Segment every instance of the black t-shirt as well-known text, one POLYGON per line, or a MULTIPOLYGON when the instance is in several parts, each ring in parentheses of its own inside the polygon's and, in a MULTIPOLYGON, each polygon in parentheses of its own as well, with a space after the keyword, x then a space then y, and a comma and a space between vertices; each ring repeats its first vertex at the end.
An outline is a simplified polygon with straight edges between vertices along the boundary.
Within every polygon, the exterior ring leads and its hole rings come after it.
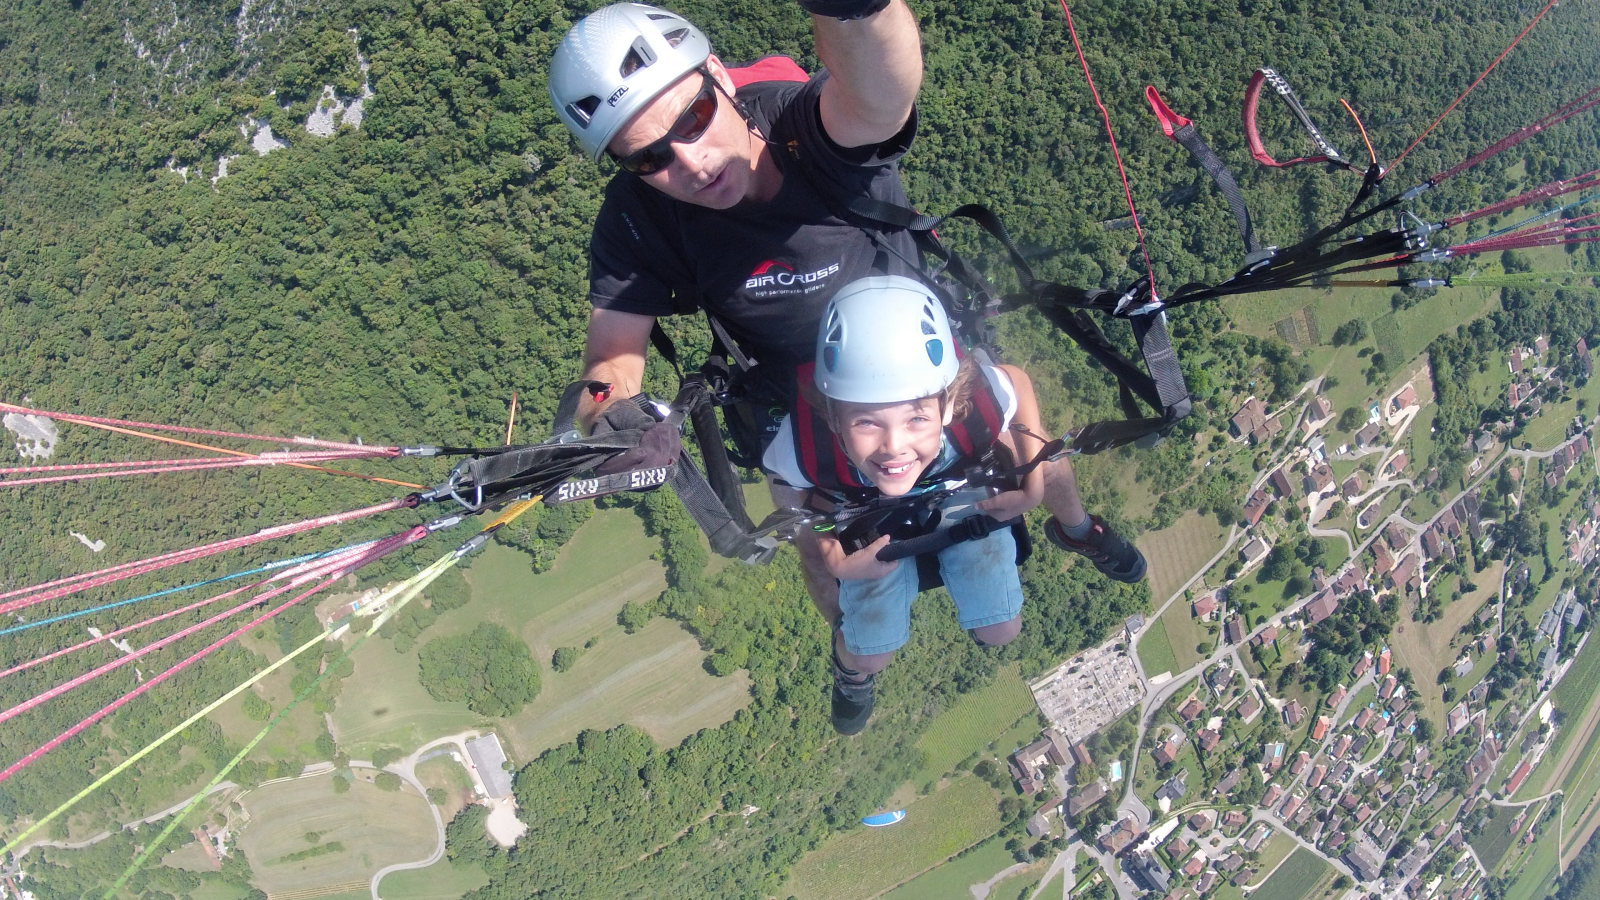
POLYGON ((721 322, 743 351, 767 367, 787 371, 812 358, 820 317, 827 300, 841 287, 863 276, 882 274, 913 275, 910 263, 918 258, 915 243, 907 231, 874 232, 889 250, 883 251, 863 229, 838 217, 823 191, 836 191, 833 197, 865 196, 909 206, 896 166, 915 133, 915 112, 897 137, 875 147, 842 149, 824 134, 818 99, 828 74, 823 71, 806 82, 763 82, 745 86, 736 94, 772 145, 770 151, 784 176, 780 192, 769 202, 745 201, 728 210, 714 210, 674 200, 629 173, 619 173, 609 185, 591 240, 590 302, 594 307, 657 317, 707 310, 721 322))

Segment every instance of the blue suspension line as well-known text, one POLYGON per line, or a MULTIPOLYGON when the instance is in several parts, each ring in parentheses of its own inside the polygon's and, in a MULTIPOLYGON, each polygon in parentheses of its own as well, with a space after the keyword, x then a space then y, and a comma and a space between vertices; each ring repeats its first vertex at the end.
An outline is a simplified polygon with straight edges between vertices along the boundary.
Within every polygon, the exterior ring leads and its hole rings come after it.
POLYGON ((269 563, 256 568, 191 584, 167 589, 133 598, 56 616, 37 621, 18 624, 0 631, 1 636, 30 629, 143 601, 262 573, 319 559, 353 549, 369 545, 373 541, 365 541, 339 548, 304 555, 269 563))

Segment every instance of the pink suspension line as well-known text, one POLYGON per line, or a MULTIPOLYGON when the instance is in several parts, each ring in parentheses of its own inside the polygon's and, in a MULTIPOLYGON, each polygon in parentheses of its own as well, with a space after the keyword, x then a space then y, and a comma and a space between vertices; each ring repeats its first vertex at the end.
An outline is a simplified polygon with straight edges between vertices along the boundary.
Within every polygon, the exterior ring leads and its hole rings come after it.
MULTIPOLYGON (((7 721, 99 676, 133 662, 181 639, 256 605, 349 564, 351 560, 375 551, 376 546, 354 551, 337 558, 306 564, 301 572, 285 584, 254 596, 244 602, 129 653, 0 712, 0 723, 7 721)), ((251 585, 228 592, 218 597, 236 595, 256 585, 251 585)), ((194 605, 204 605, 208 600, 194 605)))
POLYGON ((219 437, 316 447, 326 449, 355 451, 359 452, 382 451, 387 455, 398 455, 399 447, 376 447, 352 443, 329 441, 306 437, 293 437, 289 438, 167 425, 34 409, 0 402, 0 412, 8 412, 46 417, 60 421, 141 428, 200 436, 219 437))
POLYGON ((331 573, 319 584, 265 613, 156 676, 141 683, 138 687, 92 714, 0 772, 1 783, 22 769, 82 731, 156 686, 302 600, 334 583, 340 578, 393 551, 423 538, 429 533, 425 526, 419 526, 379 542, 345 565, 331 573))
POLYGON ((0 615, 5 613, 154 571, 224 552, 327 526, 347 523, 369 516, 417 505, 414 498, 402 497, 364 508, 267 528, 255 533, 114 566, 92 572, 67 577, 33 586, 0 593, 0 615))
MULTIPOLYGON (((0 672, 0 679, 99 643, 111 641, 136 630, 265 585, 304 574, 315 575, 311 570, 316 563, 337 563, 348 559, 371 545, 364 545, 333 556, 295 566, 258 581, 173 610, 168 611, 76 644, 18 664, 0 672)), ((267 596, 263 595, 251 602, 258 602, 267 596)), ((298 579, 294 584, 303 583, 305 579, 298 579)))
POLYGON ((1428 180, 1430 184, 1436 185, 1560 123, 1600 105, 1600 87, 1597 87, 1550 114, 1529 125, 1522 127, 1463 161, 1428 180))
POLYGON ((272 452, 243 457, 220 457, 72 464, 48 466, 2 468, 0 475, 67 471, 75 474, 19 479, 0 480, 0 488, 66 482, 131 475, 156 474, 231 468, 270 466, 310 462, 320 462, 367 458, 388 457, 387 453, 380 451, 361 453, 350 451, 308 451, 304 452, 272 452))

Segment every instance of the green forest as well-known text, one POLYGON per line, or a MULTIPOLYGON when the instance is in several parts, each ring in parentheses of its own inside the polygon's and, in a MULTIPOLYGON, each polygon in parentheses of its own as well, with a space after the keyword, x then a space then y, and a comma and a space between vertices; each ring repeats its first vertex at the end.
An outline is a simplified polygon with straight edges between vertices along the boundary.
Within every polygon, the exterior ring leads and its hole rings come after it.
MULTIPOLYGON (((0 401, 223 430, 393 443, 500 444, 513 391, 522 403, 515 440, 544 439, 560 389, 577 376, 586 313, 586 243, 609 172, 579 155, 545 99, 545 63, 563 31, 596 4, 524 0, 245 4, 5 0, 0 5, 0 401), (362 121, 323 138, 303 127, 326 85, 346 104, 370 87, 362 121), (262 123, 287 146, 259 156, 250 145, 262 123)), ((481 861, 492 880, 475 897, 777 896, 800 854, 876 807, 917 767, 916 739, 929 716, 1012 660, 1030 675, 1103 636, 1150 601, 1147 588, 1111 584, 1041 542, 1025 569, 1024 635, 998 652, 974 648, 943 603, 921 603, 910 644, 884 677, 872 728, 840 741, 827 725, 825 628, 807 601, 792 552, 763 570, 732 565, 708 577, 706 553, 681 505, 662 491, 624 500, 661 540, 669 587, 659 599, 623 610, 631 629, 665 615, 697 635, 717 675, 748 669, 753 701, 730 722, 663 749, 633 728, 587 733, 524 766, 515 789, 532 831, 509 853, 484 844, 471 824, 452 828, 451 856, 481 861)), ((1516 34, 1532 10, 1489 0, 1247 0, 1169 4, 1127 0, 1074 7, 1086 54, 1114 123, 1160 285, 1221 279, 1242 259, 1224 198, 1150 117, 1141 90, 1151 83, 1236 170, 1263 238, 1288 245, 1344 209, 1356 181, 1313 167, 1278 172, 1250 166, 1237 116, 1248 75, 1262 64, 1279 68, 1341 149, 1361 143, 1338 99, 1359 110, 1380 156, 1392 159, 1516 34)), ((1086 286, 1119 286, 1144 265, 1130 231, 1103 225, 1126 215, 1121 183, 1057 5, 1048 1, 914 0, 928 61, 917 142, 902 166, 911 198, 929 212, 981 199, 1002 214, 1043 276, 1086 286)), ((90 482, 0 493, 0 591, 388 498, 403 489, 278 468, 90 482), (98 555, 68 537, 69 530, 107 541, 98 555)), ((1164 526, 1191 509, 1237 520, 1245 483, 1227 467, 1202 468, 1197 437, 1219 431, 1244 393, 1290 397, 1310 369, 1289 345, 1234 330, 1228 308, 1243 298, 1177 309, 1170 323, 1198 409, 1154 451, 1120 451, 1079 466, 1090 506, 1133 530, 1164 526), (1126 508, 1116 482, 1129 469, 1161 499, 1153 509, 1126 508)), ((1394 174, 1389 191, 1410 186, 1600 83, 1594 4, 1562 4, 1394 174)), ((268 661, 238 646, 215 655, 25 769, 0 788, 0 818, 11 833, 268 661)), ((1448 378, 1488 351, 1545 332, 1558 347, 1600 339, 1593 286, 1506 291, 1502 309, 1429 348, 1440 399, 1436 466, 1460 468, 1459 443, 1485 415, 1448 378)), ((49 830, 56 839, 91 835, 169 804, 239 750, 209 721, 134 767, 49 830)), ((998 322, 1002 350, 1032 375, 1051 428, 1118 415, 1114 383, 1034 313, 1012 313, 998 322)), ((1538 182, 1595 168, 1600 124, 1591 112, 1426 195, 1417 212, 1437 215, 1500 199, 1521 172, 1538 182)), ((783 52, 816 69, 807 16, 781 0, 693 0, 672 5, 704 28, 726 61, 783 52)), ((84 896, 122 871, 140 836, 121 832, 86 855, 34 851, 30 889, 43 898, 84 896)), ((435 514, 421 508, 187 565, 176 578, 195 582, 291 555, 397 532, 435 514)), ((86 685, 0 728, 0 754, 7 765, 133 686, 131 674, 86 685)), ((544 510, 501 535, 545 568, 589 511, 585 505, 544 510)), ((398 650, 429 646, 431 618, 467 601, 454 575, 385 631, 398 650)), ((52 463, 167 455, 123 437, 66 426, 52 463)), ((0 638, 0 666, 82 639, 81 623, 63 622, 0 638)), ((496 690, 493 675, 438 668, 434 680, 450 696, 510 709, 531 698, 496 690)), ((83 671, 70 658, 0 680, 6 707, 83 671)), ((174 585, 152 576, 39 606, 34 619, 174 585)), ((410 574, 448 548, 435 539, 364 570, 361 587, 410 574)), ((1263 101, 1263 135, 1280 156, 1307 150, 1304 134, 1279 104, 1263 101)), ((128 883, 127 897, 166 897, 194 890, 190 877, 152 866, 128 883)), ((265 637, 286 652, 320 631, 310 608, 293 609, 265 637)), ((297 772, 307 759, 252 759, 231 777, 242 785, 297 772)), ((1001 279, 1002 256, 956 225, 944 236, 1001 279)), ((435 484, 443 468, 410 462, 349 468, 435 484)), ((666 324, 690 355, 707 345, 702 324, 688 318, 666 324)), ((142 661, 145 673, 173 664, 205 643, 194 637, 142 661)), ((339 646, 297 661, 298 686, 309 685, 339 646)), ((339 703, 340 671, 316 688, 319 712, 339 703)), ((135 606, 96 617, 102 630, 142 619, 135 606)), ((653 358, 648 387, 670 396, 670 369, 653 358)), ((498 663, 534 673, 545 664, 510 649, 498 663)), ((1364 630, 1383 610, 1329 626, 1364 630)), ((82 655, 97 665, 117 655, 103 646, 82 655)), ((245 882, 238 864, 209 878, 245 882)), ((1593 243, 1577 268, 1600 269, 1593 243)))

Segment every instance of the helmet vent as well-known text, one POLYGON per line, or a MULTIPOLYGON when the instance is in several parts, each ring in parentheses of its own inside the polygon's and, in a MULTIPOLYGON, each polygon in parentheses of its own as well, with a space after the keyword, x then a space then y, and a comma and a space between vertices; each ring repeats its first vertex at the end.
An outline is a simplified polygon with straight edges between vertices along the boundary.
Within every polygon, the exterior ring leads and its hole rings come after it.
POLYGON ((936 338, 928 340, 925 346, 929 359, 936 368, 941 365, 943 356, 943 346, 941 341, 936 338))
POLYGON ((678 18, 677 16, 671 14, 658 12, 647 13, 647 19, 654 21, 671 20, 678 18))
POLYGON ((921 332, 925 335, 936 335, 937 332, 932 323, 926 319, 920 322, 920 326, 921 332))
POLYGON ((666 32, 663 36, 670 46, 676 48, 684 40, 688 37, 690 33, 688 28, 679 28, 672 31, 666 32))
POLYGON ((641 37, 635 40, 619 66, 619 72, 622 78, 626 79, 639 70, 656 63, 657 57, 645 39, 641 37))
POLYGON ((598 108, 601 102, 599 98, 594 96, 589 96, 567 105, 568 114, 581 126, 587 128, 594 113, 598 108))

